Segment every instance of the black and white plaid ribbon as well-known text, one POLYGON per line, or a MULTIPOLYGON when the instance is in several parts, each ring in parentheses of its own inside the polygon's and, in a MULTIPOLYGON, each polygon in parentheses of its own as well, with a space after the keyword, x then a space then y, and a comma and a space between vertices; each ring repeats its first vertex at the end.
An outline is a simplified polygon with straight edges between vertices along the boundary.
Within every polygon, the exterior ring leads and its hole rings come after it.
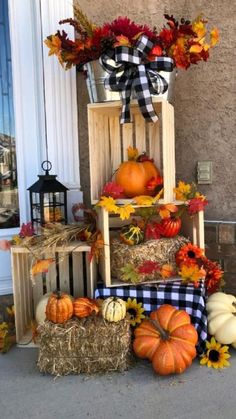
POLYGON ((136 48, 124 46, 119 46, 103 54, 100 58, 100 63, 108 75, 105 80, 105 88, 113 91, 120 92, 122 103, 121 123, 130 122, 130 102, 132 89, 135 90, 139 106, 143 116, 148 121, 156 122, 159 119, 154 110, 151 97, 151 94, 163 94, 168 88, 168 83, 157 71, 165 71, 172 72, 174 65, 173 59, 166 57, 156 57, 154 61, 145 61, 146 57, 153 47, 153 43, 144 35, 139 38, 136 48))

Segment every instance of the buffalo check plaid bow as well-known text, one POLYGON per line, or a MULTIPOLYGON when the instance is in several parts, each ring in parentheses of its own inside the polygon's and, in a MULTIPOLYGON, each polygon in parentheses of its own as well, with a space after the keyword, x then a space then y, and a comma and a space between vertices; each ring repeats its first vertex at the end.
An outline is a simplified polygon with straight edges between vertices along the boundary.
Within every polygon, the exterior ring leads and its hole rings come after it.
POLYGON ((122 103, 121 123, 130 122, 130 102, 132 89, 135 90, 139 106, 143 116, 148 121, 156 122, 159 119, 154 110, 151 97, 151 94, 162 94, 168 89, 168 82, 157 72, 163 70, 169 72, 173 70, 173 60, 168 57, 156 57, 154 61, 145 61, 146 57, 153 47, 153 43, 144 35, 139 38, 136 48, 124 46, 120 46, 103 54, 100 58, 100 63, 104 69, 109 73, 105 80, 105 88, 114 91, 120 91, 122 103))

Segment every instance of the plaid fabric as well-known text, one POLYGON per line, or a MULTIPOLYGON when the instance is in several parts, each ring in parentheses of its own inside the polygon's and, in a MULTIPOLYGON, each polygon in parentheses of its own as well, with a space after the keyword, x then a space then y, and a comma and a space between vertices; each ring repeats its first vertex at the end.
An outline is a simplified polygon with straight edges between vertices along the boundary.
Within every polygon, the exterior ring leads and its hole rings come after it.
POLYGON ((168 57, 157 57, 153 62, 145 62, 146 57, 153 47, 153 43, 144 35, 139 38, 136 48, 121 46, 116 47, 115 49, 103 54, 100 58, 100 64, 109 74, 105 81, 105 88, 122 93, 121 94, 122 106, 121 123, 130 122, 130 102, 132 89, 135 90, 139 106, 144 118, 148 121, 156 122, 158 118, 152 105, 151 94, 162 94, 168 89, 168 83, 157 71, 173 71, 173 60, 168 57))
POLYGON ((106 298, 110 296, 116 296, 126 300, 129 298, 136 298, 138 302, 142 303, 145 310, 146 314, 150 314, 150 312, 155 310, 160 306, 164 304, 169 304, 175 307, 175 308, 185 310, 191 317, 192 324, 194 325, 198 333, 199 337, 197 348, 199 354, 203 352, 205 347, 205 342, 207 338, 207 316, 205 304, 205 289, 203 281, 197 289, 190 285, 185 286, 178 281, 170 283, 155 285, 123 286, 107 288, 102 284, 98 284, 95 294, 95 298, 106 298))

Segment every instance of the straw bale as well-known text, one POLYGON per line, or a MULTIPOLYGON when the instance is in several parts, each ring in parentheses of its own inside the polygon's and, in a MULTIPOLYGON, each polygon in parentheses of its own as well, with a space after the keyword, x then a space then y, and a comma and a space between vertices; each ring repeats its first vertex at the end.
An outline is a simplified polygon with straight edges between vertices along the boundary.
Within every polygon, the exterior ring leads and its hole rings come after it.
POLYGON ((74 318, 61 325, 46 321, 38 327, 39 337, 39 354, 37 364, 40 372, 47 373, 54 375, 63 375, 84 373, 89 374, 98 373, 102 373, 110 371, 125 371, 131 366, 131 339, 130 324, 126 319, 116 323, 112 322, 108 322, 101 317, 92 316, 84 319, 80 319, 74 318))
MULTIPOLYGON (((145 261, 151 261, 159 263, 161 266, 165 264, 171 264, 175 270, 176 269, 175 256, 176 252, 183 246, 189 242, 189 240, 182 236, 177 236, 173 238, 163 238, 156 240, 150 240, 140 244, 132 246, 122 243, 119 239, 115 238, 112 240, 110 248, 111 270, 111 277, 117 280, 122 280, 121 275, 121 268, 128 264, 134 265, 135 267, 141 264, 145 261)), ((160 275, 156 274, 140 275, 140 282, 147 282, 160 280, 160 275)))

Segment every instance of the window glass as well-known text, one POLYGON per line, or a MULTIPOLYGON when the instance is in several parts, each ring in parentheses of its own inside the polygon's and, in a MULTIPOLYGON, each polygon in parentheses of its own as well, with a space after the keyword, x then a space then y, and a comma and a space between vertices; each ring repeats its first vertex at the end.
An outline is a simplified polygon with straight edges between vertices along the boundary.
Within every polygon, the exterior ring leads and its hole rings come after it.
POLYGON ((11 54, 10 43, 9 24, 8 7, 8 0, 0 0, 0 228, 10 228, 19 226, 19 210, 16 161, 15 133, 13 103, 12 80, 11 54))

